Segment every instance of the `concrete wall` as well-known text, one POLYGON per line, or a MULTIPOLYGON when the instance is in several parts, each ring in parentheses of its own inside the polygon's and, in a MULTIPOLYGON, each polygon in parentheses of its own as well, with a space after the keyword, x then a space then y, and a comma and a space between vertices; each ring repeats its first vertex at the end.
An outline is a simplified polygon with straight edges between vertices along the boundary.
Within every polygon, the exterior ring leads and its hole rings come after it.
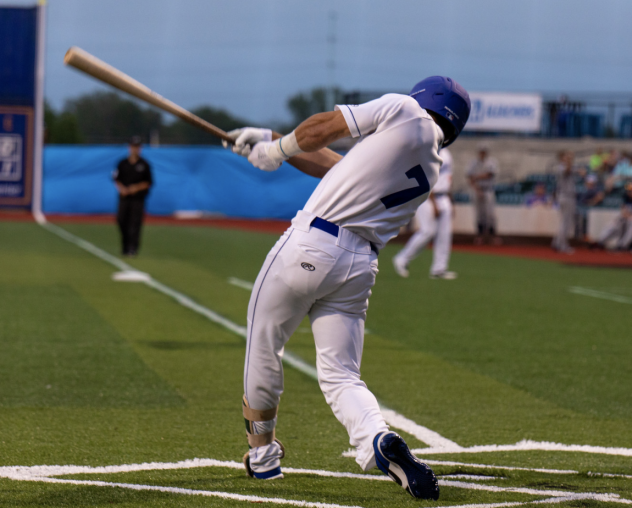
MULTIPOLYGON (((498 233, 502 235, 541 236, 554 236, 557 232, 559 225, 558 209, 551 207, 502 206, 497 205, 496 210, 498 233)), ((474 234, 476 231, 474 210, 471 204, 456 204, 453 225, 454 234, 474 234)), ((606 210, 596 209, 589 211, 588 220, 588 234, 591 240, 596 240, 601 232, 618 214, 619 210, 606 210)))
POLYGON ((581 139, 547 139, 506 136, 498 137, 469 137, 465 136, 459 138, 450 148, 455 160, 454 191, 463 191, 468 189, 465 173, 469 161, 476 156, 478 143, 483 140, 490 146, 490 154, 498 159, 500 167, 499 183, 512 182, 523 179, 530 174, 551 172, 556 159, 556 155, 559 150, 565 149, 575 151, 578 162, 586 162, 597 147, 602 147, 607 150, 612 149, 627 151, 632 151, 632 140, 612 139, 614 140, 585 138, 581 139))

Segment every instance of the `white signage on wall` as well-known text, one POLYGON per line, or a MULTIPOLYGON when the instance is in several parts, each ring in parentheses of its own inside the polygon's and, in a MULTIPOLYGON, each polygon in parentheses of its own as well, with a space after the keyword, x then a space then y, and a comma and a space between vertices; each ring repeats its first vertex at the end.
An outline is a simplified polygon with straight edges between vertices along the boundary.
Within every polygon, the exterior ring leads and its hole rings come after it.
POLYGON ((15 134, 0 134, 0 181, 19 181, 22 177, 22 137, 15 134))
POLYGON ((471 106, 471 113, 464 130, 488 131, 537 132, 541 131, 542 103, 542 97, 538 94, 531 94, 484 92, 470 92, 471 106))

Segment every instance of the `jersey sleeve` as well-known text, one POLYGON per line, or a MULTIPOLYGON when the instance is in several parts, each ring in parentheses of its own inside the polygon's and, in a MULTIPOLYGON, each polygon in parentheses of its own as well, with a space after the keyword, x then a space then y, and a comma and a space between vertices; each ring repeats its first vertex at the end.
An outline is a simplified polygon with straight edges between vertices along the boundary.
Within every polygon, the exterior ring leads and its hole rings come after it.
POLYGON ((355 138, 368 135, 374 132, 382 122, 384 122, 400 105, 403 99, 407 97, 394 94, 387 94, 380 98, 360 105, 336 105, 334 109, 340 111, 344 117, 352 137, 355 138))
POLYGON ((121 168, 122 162, 124 161, 120 161, 116 168, 112 173, 112 177, 114 181, 119 182, 120 182, 121 168))

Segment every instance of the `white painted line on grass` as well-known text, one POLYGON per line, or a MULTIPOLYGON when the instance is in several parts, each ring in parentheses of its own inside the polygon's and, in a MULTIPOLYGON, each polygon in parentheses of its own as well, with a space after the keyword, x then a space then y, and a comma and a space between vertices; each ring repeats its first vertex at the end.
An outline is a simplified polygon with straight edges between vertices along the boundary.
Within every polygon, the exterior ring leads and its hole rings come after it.
POLYGON ((632 457, 632 449, 628 448, 570 444, 571 445, 551 442, 540 442, 529 440, 523 440, 515 444, 509 445, 485 445, 469 447, 461 447, 456 451, 446 447, 417 448, 411 451, 416 454, 431 454, 470 453, 480 453, 510 451, 530 451, 535 450, 548 451, 580 452, 585 453, 624 456, 632 457))
POLYGON ((482 469, 493 469, 523 471, 536 472, 548 474, 555 474, 570 475, 579 474, 579 471, 573 470, 550 469, 542 468, 532 468, 512 466, 503 466, 484 464, 469 463, 450 461, 429 460, 419 457, 422 461, 430 465, 461 466, 482 469))
MULTIPOLYGON (((220 325, 245 339, 247 338, 246 327, 241 326, 213 311, 197 303, 184 294, 177 291, 150 277, 143 283, 172 298, 185 307, 204 316, 213 322, 220 325)), ((393 427, 408 433, 432 447, 441 446, 449 446, 458 447, 458 445, 434 432, 381 405, 386 422, 393 427), (404 425, 404 429, 397 425, 404 425)), ((134 271, 135 269, 126 263, 88 242, 49 222, 44 222, 39 224, 49 231, 89 252, 106 262, 124 271, 134 271)), ((312 378, 318 380, 317 369, 289 351, 285 351, 283 355, 283 362, 312 378)))
MULTIPOLYGON (((258 496, 237 494, 225 492, 188 489, 176 487, 158 486, 98 481, 61 479, 45 477, 26 477, 18 479, 23 481, 90 486, 94 486, 126 489, 138 491, 150 491, 173 494, 213 497, 253 503, 272 503, 309 508, 363 508, 356 506, 342 505, 326 503, 291 500, 280 498, 267 498, 258 496)), ((586 499, 593 499, 602 501, 623 502, 628 501, 618 498, 614 498, 601 494, 578 495, 563 497, 554 497, 534 502, 513 502, 482 504, 453 505, 449 508, 492 508, 514 506, 521 506, 531 504, 545 504, 586 499)))
POLYGON ((252 291, 254 287, 254 283, 250 282, 234 277, 229 277, 228 279, 228 283, 237 287, 250 291, 252 291))
POLYGON ((621 478, 632 479, 632 475, 618 474, 608 473, 588 472, 587 475, 589 476, 600 477, 617 478, 621 478))
POLYGON ((492 480, 502 480, 506 479, 505 477, 489 476, 478 475, 470 474, 460 474, 459 473, 455 474, 439 475, 437 477, 441 479, 448 480, 456 479, 475 480, 481 481, 492 480))
MULTIPOLYGON (((453 444, 441 444, 440 439, 437 445, 426 448, 421 448, 411 449, 412 453, 420 455, 458 454, 469 453, 487 453, 511 451, 556 451, 611 455, 632 457, 632 449, 619 447, 607 447, 587 445, 568 444, 549 442, 539 442, 528 440, 523 440, 517 443, 508 445, 484 445, 469 447, 462 447, 452 442, 449 442, 453 444)), ((418 438, 427 443, 433 439, 431 435, 420 433, 418 438)), ((351 449, 343 452, 342 456, 347 457, 355 457, 357 452, 351 449)), ((400 426, 396 427, 409 432, 405 429, 405 425, 400 420, 396 420, 400 426)))
POLYGON ((569 292, 576 294, 613 301, 619 303, 632 304, 632 298, 617 294, 580 287, 573 286, 568 288, 569 292))
MULTIPOLYGON (((451 505, 443 506, 440 508, 500 508, 518 506, 523 506, 528 505, 534 503, 531 501, 525 502, 519 501, 521 502, 511 502, 491 503, 475 504, 455 505, 451 505)), ((538 501, 539 502, 544 502, 548 501, 552 503, 556 503, 559 498, 549 498, 549 499, 538 501)))
POLYGON ((412 435, 423 442, 434 448, 447 449, 453 450, 454 453, 458 453, 461 448, 458 444, 442 436, 436 432, 424 427, 392 410, 380 405, 382 413, 387 423, 391 426, 404 431, 412 435))
POLYGON ((109 487, 120 488, 141 491, 152 491, 166 493, 203 496, 206 497, 216 497, 220 498, 253 503, 270 503, 308 508, 363 508, 357 506, 341 505, 328 503, 312 502, 279 498, 270 498, 251 495, 246 495, 217 491, 210 491, 172 487, 107 482, 99 481, 73 480, 61 479, 42 477, 24 478, 24 481, 28 481, 63 484, 109 487))
MULTIPOLYGON (((532 468, 512 466, 507 466, 484 464, 434 460, 419 457, 423 462, 429 465, 461 466, 478 469, 484 469, 525 471, 542 473, 547 474, 572 475, 581 474, 576 470, 549 469, 547 468, 532 468)), ((632 479, 632 475, 610 473, 588 472, 587 476, 621 478, 632 479)), ((351 456, 344 453, 343 456, 351 456)))
MULTIPOLYGON (((244 465, 234 461, 222 461, 211 459, 195 459, 169 463, 150 463, 95 467, 70 465, 64 466, 22 466, 0 467, 0 477, 21 481, 28 481, 128 488, 134 490, 152 490, 178 494, 210 496, 242 501, 275 503, 306 507, 321 508, 338 507, 342 505, 253 496, 214 491, 207 491, 179 488, 96 481, 62 479, 50 477, 74 474, 109 474, 156 470, 167 470, 206 467, 225 467, 233 469, 244 469, 244 465)), ((617 494, 571 493, 565 491, 545 490, 517 487, 503 487, 440 479, 440 486, 482 491, 513 493, 540 496, 551 496, 558 503, 557 499, 572 500, 589 499, 626 504, 632 504, 631 500, 621 498, 617 494)), ((374 475, 306 469, 284 468, 285 474, 310 474, 325 477, 348 478, 376 481, 391 481, 390 477, 374 475)), ((503 504, 495 503, 486 505, 470 505, 473 506, 507 506, 503 504)), ((522 502, 514 505, 530 503, 522 502)))
POLYGON ((580 495, 578 494, 565 497, 554 497, 540 500, 523 502, 484 503, 480 504, 450 505, 444 506, 440 508, 499 508, 517 506, 524 506, 536 504, 557 504, 570 501, 587 500, 593 500, 626 504, 631 504, 624 499, 606 497, 609 495, 597 494, 592 494, 580 495))
POLYGON ((196 458, 187 460, 175 462, 157 462, 103 466, 52 465, 22 466, 8 466, 0 467, 0 477, 7 477, 7 475, 21 475, 42 477, 83 474, 111 474, 144 471, 200 468, 209 467, 220 467, 236 469, 244 469, 243 463, 234 461, 221 461, 213 459, 200 459, 196 458))

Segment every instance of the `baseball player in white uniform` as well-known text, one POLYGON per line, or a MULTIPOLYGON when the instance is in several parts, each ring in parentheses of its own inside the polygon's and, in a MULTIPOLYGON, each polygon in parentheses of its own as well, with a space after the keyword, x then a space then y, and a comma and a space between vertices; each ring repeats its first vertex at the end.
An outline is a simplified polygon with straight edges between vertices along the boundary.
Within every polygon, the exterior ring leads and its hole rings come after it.
POLYGON ((450 196, 450 191, 452 179, 453 161, 452 155, 447 148, 443 148, 439 154, 443 161, 440 169, 438 181, 433 188, 429 198, 421 204, 415 215, 418 225, 418 229, 409 240, 404 248, 392 259, 396 272, 403 277, 409 277, 408 265, 415 258, 432 239, 433 243, 433 262, 430 269, 430 278, 451 280, 457 277, 456 273, 448 270, 452 241, 452 204, 450 196))
POLYGON ((364 471, 377 466, 416 498, 437 499, 439 495, 437 480, 430 468, 412 455, 403 439, 388 429, 375 397, 359 377, 364 335, 364 325, 369 298, 378 270, 378 252, 411 218, 437 181, 442 160, 438 151, 455 140, 469 117, 470 101, 467 92, 451 78, 436 76, 419 82, 409 95, 390 94, 358 106, 337 105, 335 111, 313 115, 285 137, 264 129, 247 128, 232 132, 233 151, 247 157, 252 164, 265 171, 275 170, 286 160, 301 171, 322 179, 303 209, 292 219, 292 224, 269 253, 255 283, 248 310, 243 406, 249 449, 244 458, 248 475, 258 479, 282 478, 280 463, 285 451, 275 435, 278 407, 283 389, 282 357, 285 344, 305 316, 309 316, 316 345, 318 380, 327 402, 349 433, 351 445, 357 448, 357 462, 364 471), (349 136, 359 138, 359 142, 343 157, 326 148, 331 142, 349 136))

